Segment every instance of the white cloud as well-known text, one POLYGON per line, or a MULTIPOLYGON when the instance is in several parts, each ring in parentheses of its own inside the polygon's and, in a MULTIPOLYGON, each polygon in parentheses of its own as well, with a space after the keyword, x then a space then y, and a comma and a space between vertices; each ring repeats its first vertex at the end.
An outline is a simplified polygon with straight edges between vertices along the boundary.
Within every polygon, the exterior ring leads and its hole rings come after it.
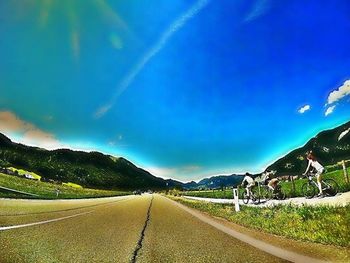
POLYGON ((40 129, 33 124, 25 121, 21 119, 13 113, 9 111, 0 111, 0 132, 4 133, 9 136, 13 137, 13 136, 17 138, 19 142, 28 145, 41 147, 49 149, 53 149, 62 148, 63 146, 55 137, 53 134, 44 131, 40 129))
POLYGON ((302 114, 311 109, 311 106, 310 105, 306 105, 302 107, 298 110, 299 113, 302 114))
POLYGON ((244 20, 244 22, 250 22, 265 14, 270 7, 270 0, 257 0, 254 5, 250 12, 247 14, 244 20))
POLYGON ((114 104, 116 100, 129 86, 133 82, 135 78, 148 62, 165 46, 174 33, 181 29, 187 22, 204 8, 209 2, 209 0, 198 0, 193 6, 180 16, 166 29, 158 40, 144 55, 125 77, 118 86, 110 102, 98 108, 94 114, 94 118, 100 118, 104 115, 111 109, 114 104))
POLYGON ((328 97, 327 102, 328 105, 332 104, 336 102, 349 95, 350 95, 350 80, 348 80, 344 82, 344 84, 337 89, 331 92, 328 97))
POLYGON ((332 106, 331 106, 326 109, 325 116, 327 116, 333 113, 334 110, 336 106, 334 105, 332 106))

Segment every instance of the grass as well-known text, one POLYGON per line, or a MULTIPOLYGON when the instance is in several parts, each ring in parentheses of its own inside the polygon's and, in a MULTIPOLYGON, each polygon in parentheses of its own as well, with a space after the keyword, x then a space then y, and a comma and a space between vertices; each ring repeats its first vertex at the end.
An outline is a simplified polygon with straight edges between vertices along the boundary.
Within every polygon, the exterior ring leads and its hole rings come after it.
POLYGON ((22 169, 18 169, 13 167, 8 167, 10 168, 6 168, 14 172, 17 172, 18 174, 23 176, 27 174, 32 176, 34 179, 39 181, 41 180, 41 176, 40 176, 37 174, 36 173, 27 171, 22 169))
POLYGON ((341 246, 346 247, 350 247, 350 205, 343 207, 317 206, 318 207, 306 206, 281 205, 267 208, 241 206, 241 212, 235 212, 232 205, 216 204, 184 199, 180 197, 171 197, 176 201, 188 206, 205 212, 213 216, 221 217, 238 224, 261 231, 298 240, 315 242, 324 244, 341 246))
POLYGON ((62 185, 71 187, 76 188, 81 188, 79 189, 84 188, 82 186, 74 183, 69 182, 67 183, 62 183, 62 185))
MULTIPOLYGON (((196 191, 189 191, 183 192, 180 194, 190 196, 210 198, 215 198, 232 199, 233 197, 232 189, 227 189, 223 190, 218 190, 196 191)), ((299 179, 295 181, 295 192, 293 192, 292 182, 282 182, 281 184, 282 190, 286 193, 288 197, 299 197, 303 196, 301 189, 303 184, 308 181, 305 179, 299 179)), ((350 185, 346 183, 343 172, 343 170, 337 170, 325 174, 323 177, 324 179, 328 178, 332 178, 338 183, 340 192, 345 192, 350 190, 350 185)), ((347 170, 350 178, 350 167, 347 170)), ((240 193, 244 190, 240 189, 240 193)))
MULTIPOLYGON (((103 197, 114 196, 126 195, 131 194, 130 192, 122 191, 104 190, 100 190, 84 188, 74 188, 69 186, 53 184, 51 183, 36 181, 5 174, 0 173, 0 186, 10 188, 16 190, 38 195, 40 199, 54 199, 58 198, 62 199, 85 198, 103 197), (59 188, 59 194, 57 198, 56 191, 59 188)), ((29 196, 2 191, 0 191, 0 197, 13 198, 37 198, 35 197, 29 196)))

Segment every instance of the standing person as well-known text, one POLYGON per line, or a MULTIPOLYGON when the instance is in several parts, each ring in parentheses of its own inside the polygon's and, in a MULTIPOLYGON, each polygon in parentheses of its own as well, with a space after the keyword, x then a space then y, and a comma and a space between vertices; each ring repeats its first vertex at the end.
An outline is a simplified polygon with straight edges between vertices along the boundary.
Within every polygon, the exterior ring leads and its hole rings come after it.
POLYGON ((254 185, 255 187, 255 182, 253 178, 252 179, 252 175, 247 172, 245 175, 245 176, 241 184, 243 187, 244 185, 248 196, 250 196, 251 190, 254 185))
POLYGON ((323 166, 318 162, 312 152, 313 151, 308 151, 306 157, 308 161, 308 165, 303 175, 306 175, 308 171, 312 168, 316 170, 316 174, 315 175, 317 180, 317 184, 319 189, 319 192, 318 197, 323 197, 322 184, 321 185, 322 179, 322 174, 323 174, 325 170, 323 166))
POLYGON ((57 187, 55 191, 56 193, 56 197, 58 198, 60 191, 59 187, 57 187))

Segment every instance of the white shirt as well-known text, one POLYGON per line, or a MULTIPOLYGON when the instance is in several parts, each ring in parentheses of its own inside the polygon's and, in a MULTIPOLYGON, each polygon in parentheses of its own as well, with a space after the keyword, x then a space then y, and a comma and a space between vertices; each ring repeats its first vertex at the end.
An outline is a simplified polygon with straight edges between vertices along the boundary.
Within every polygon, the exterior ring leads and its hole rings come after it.
POLYGON ((314 161, 310 159, 306 171, 308 171, 310 167, 311 166, 317 170, 318 172, 322 172, 324 169, 324 168, 318 161, 314 161))
POLYGON ((242 183, 246 181, 249 185, 254 183, 254 179, 253 178, 249 176, 245 176, 242 182, 242 183))

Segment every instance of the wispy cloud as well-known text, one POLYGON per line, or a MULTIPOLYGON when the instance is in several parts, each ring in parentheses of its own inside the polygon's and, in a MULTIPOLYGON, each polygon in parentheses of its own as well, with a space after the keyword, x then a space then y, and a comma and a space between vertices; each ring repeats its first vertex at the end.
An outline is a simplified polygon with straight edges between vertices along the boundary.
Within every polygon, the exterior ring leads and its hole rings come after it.
POLYGON ((250 11, 246 16, 244 19, 244 22, 250 22, 258 18, 264 14, 269 10, 270 6, 271 5, 270 0, 256 0, 255 4, 254 5, 250 11))
POLYGON ((298 111, 301 115, 302 114, 311 109, 311 106, 310 105, 306 105, 298 109, 298 111))
POLYGON ((113 99, 113 103, 106 104, 97 109, 93 116, 96 119, 98 119, 105 115, 113 106, 114 102, 114 101, 113 99))
POLYGON ((42 147, 50 149, 62 148, 63 145, 57 140, 53 134, 44 131, 40 129, 33 124, 28 122, 21 119, 13 113, 9 111, 0 111, 0 132, 4 133, 9 136, 13 136, 14 135, 18 138, 20 142, 29 145, 42 147))
POLYGON ((152 174, 156 176, 166 178, 170 178, 170 176, 174 175, 176 171, 176 169, 174 168, 156 167, 145 167, 144 169, 151 173, 152 174))
POLYGON ((125 77, 118 86, 109 103, 106 104, 97 109, 94 114, 94 118, 100 118, 108 112, 114 105, 116 100, 129 86, 133 82, 135 78, 148 62, 165 46, 174 33, 181 29, 187 22, 201 11, 204 7, 208 5, 209 0, 199 0, 190 8, 184 13, 177 18, 163 33, 158 40, 144 55, 125 77))
POLYGON ((148 171, 153 175, 165 178, 170 178, 175 176, 180 177, 184 175, 190 174, 199 171, 201 168, 201 166, 197 165, 186 165, 188 166, 172 167, 147 167, 144 169, 148 171))
POLYGON ((336 106, 334 105, 329 107, 328 107, 325 112, 325 116, 327 116, 333 113, 334 110, 336 106))
POLYGON ((48 122, 50 122, 54 120, 54 117, 51 115, 47 115, 43 117, 44 120, 48 122))
POLYGON ((120 147, 123 146, 127 146, 125 145, 120 144, 123 139, 123 135, 121 134, 119 134, 109 141, 108 140, 108 145, 113 147, 116 146, 120 147))

